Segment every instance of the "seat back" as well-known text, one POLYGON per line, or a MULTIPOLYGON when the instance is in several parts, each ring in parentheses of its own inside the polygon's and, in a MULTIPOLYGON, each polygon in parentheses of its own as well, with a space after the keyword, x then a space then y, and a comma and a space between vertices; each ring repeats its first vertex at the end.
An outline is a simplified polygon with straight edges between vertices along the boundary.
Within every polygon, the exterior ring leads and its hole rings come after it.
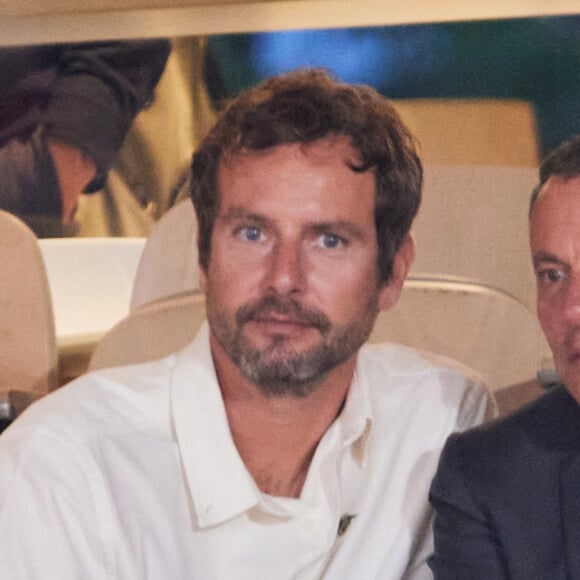
POLYGON ((26 225, 13 215, 0 210, 0 261, 2 272, 0 279, 0 335, 2 339, 0 349, 0 390, 2 403, 21 409, 37 396, 44 394, 58 386, 57 355, 52 305, 44 264, 36 236, 26 225))
POLYGON ((145 362, 166 356, 182 348, 194 337, 205 318, 205 304, 203 295, 198 293, 189 293, 146 305, 132 312, 112 328, 96 346, 89 364, 89 370, 145 362))
POLYGON ((492 391, 535 377, 549 353, 549 349, 535 315, 522 303, 506 292, 463 279, 450 277, 412 275, 407 280, 398 303, 391 309, 380 314, 371 337, 374 342, 396 342, 449 357, 469 366, 483 375, 492 391))
POLYGON ((528 213, 530 194, 537 180, 537 170, 529 167, 471 166, 426 166, 422 206, 412 228, 417 248, 416 259, 412 269, 413 273, 464 277, 500 289, 514 296, 531 310, 535 310, 535 280, 530 258, 528 232, 528 213))
MULTIPOLYGON (((405 283, 399 302, 391 309, 380 314, 370 339, 371 342, 394 342, 449 357, 479 372, 494 390, 535 377, 548 350, 540 328, 533 314, 518 301, 504 292, 464 280, 452 278, 411 276, 405 283)), ((190 293, 154 302, 134 311, 111 330, 96 347, 89 368, 120 365, 160 358, 180 348, 193 338, 205 316, 204 299, 200 293, 190 293)))
POLYGON ((174 206, 157 222, 146 242, 136 273, 129 309, 134 310, 146 304, 174 295, 199 289, 197 247, 197 223, 191 200, 185 199, 174 206))

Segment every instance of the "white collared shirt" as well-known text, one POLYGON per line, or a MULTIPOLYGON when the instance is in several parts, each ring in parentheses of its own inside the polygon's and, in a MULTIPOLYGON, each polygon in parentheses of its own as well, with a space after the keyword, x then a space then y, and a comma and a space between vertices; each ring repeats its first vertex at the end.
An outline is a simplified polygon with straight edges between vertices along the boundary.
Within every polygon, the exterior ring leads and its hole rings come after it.
POLYGON ((343 411, 320 440, 299 499, 271 497, 260 492, 239 456, 231 436, 210 353, 208 328, 204 327, 194 342, 181 352, 154 363, 100 371, 77 380, 34 405, 0 437, 0 579, 5 580, 207 580, 374 579, 431 578, 425 561, 431 550, 431 514, 426 496, 443 442, 450 432, 480 423, 489 408, 487 393, 480 385, 457 370, 441 366, 408 349, 391 345, 363 347, 358 357, 357 369, 343 411), (350 522, 342 536, 337 533, 340 520, 350 522))

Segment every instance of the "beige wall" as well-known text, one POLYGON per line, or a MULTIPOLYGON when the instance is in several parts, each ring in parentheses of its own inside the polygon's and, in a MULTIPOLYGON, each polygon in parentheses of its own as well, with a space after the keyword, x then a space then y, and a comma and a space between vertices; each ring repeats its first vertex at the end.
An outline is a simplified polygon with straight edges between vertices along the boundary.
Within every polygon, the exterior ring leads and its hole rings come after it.
POLYGON ((534 111, 530 103, 524 101, 492 99, 411 99, 395 102, 396 107, 404 120, 418 140, 421 147, 422 157, 425 164, 510 166, 517 167, 536 167, 539 159, 538 155, 539 148, 534 111))

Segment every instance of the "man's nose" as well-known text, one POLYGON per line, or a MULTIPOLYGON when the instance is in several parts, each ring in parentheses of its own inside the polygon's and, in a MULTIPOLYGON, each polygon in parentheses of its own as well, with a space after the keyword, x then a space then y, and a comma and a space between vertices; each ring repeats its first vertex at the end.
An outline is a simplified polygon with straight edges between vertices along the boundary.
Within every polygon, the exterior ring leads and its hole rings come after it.
POLYGON ((300 244, 296 242, 288 242, 280 241, 272 253, 268 276, 267 284, 269 288, 282 295, 294 294, 303 290, 305 286, 305 281, 304 260, 303 251, 300 244))
POLYGON ((567 289, 565 301, 565 314, 567 321, 580 325, 580 275, 572 276, 572 277, 567 289))

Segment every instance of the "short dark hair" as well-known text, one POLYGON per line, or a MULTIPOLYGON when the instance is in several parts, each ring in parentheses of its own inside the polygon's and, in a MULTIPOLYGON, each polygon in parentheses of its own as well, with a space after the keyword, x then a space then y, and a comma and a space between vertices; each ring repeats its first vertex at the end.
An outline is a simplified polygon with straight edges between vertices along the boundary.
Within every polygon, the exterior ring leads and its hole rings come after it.
POLYGON ((529 213, 530 213, 535 203, 542 188, 548 179, 552 176, 559 176, 566 180, 576 176, 580 175, 580 135, 574 135, 570 140, 561 144, 544 158, 539 169, 539 183, 535 186, 530 199, 529 213))
POLYGON ((306 69, 275 77, 241 94, 226 107, 220 119, 204 140, 193 157, 191 177, 191 195, 198 219, 199 245, 199 260, 202 268, 207 269, 211 250, 211 236, 218 207, 217 172, 220 161, 227 155, 234 155, 243 151, 260 151, 283 144, 310 143, 331 134, 348 137, 359 154, 360 163, 350 168, 362 172, 372 169, 376 170, 375 218, 378 247, 378 271, 381 285, 391 278, 394 257, 408 232, 420 205, 423 174, 415 140, 390 102, 371 87, 338 82, 326 71, 319 69, 306 69))

